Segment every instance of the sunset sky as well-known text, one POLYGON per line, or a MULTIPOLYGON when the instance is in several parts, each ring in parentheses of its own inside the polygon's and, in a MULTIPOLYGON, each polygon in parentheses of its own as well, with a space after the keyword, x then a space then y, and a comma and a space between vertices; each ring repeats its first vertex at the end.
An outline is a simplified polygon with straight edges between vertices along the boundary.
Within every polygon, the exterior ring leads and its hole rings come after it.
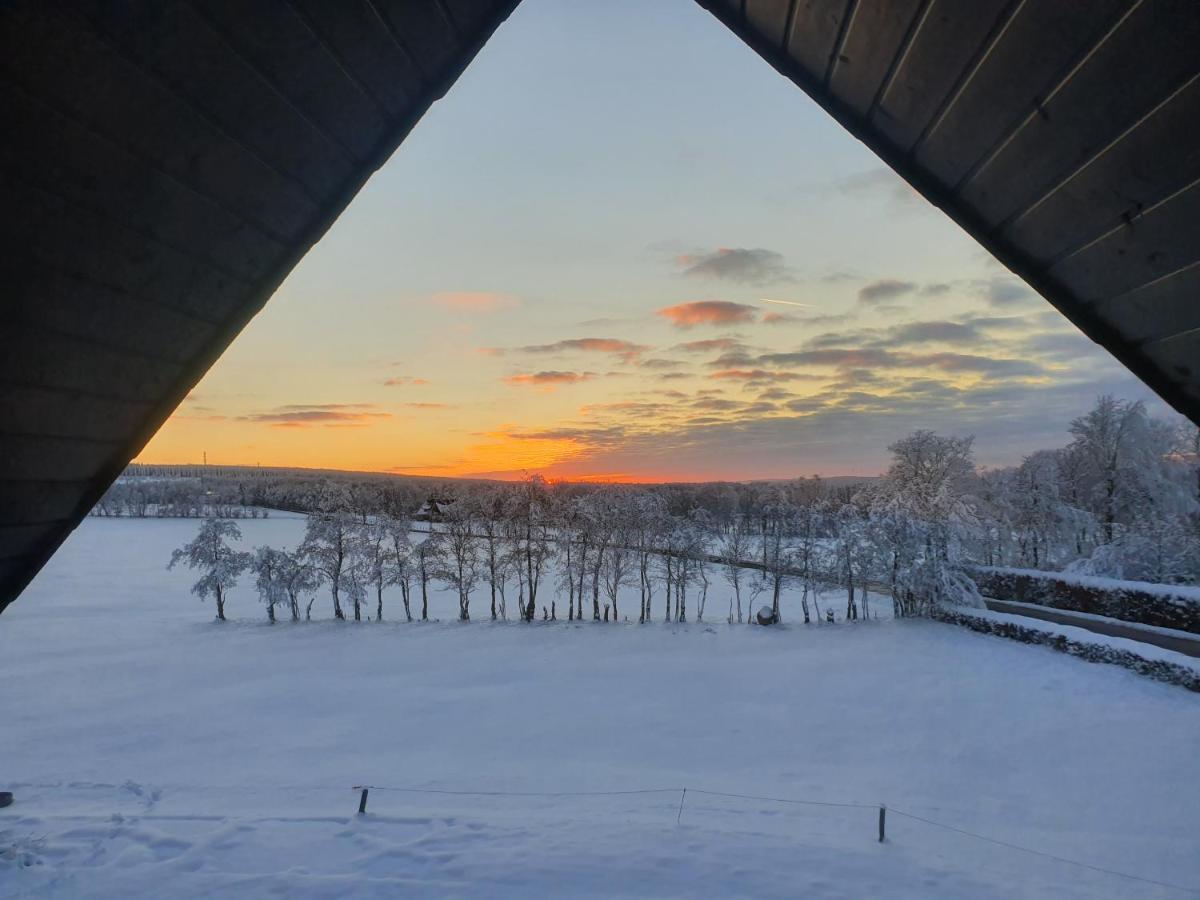
POLYGON ((990 257, 692 0, 525 0, 456 85, 432 110, 150 443, 138 461, 246 464, 313 466, 433 475, 556 476, 643 480, 748 479, 879 472, 889 442, 918 427, 976 436, 979 462, 998 465, 1066 439, 1066 424, 1103 392, 1150 400, 1151 392, 990 257))

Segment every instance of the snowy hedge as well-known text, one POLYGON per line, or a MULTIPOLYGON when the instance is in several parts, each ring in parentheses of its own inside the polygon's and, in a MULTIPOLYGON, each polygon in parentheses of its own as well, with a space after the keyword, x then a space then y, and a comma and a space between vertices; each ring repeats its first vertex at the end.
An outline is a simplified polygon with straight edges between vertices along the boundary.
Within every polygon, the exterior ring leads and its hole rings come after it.
POLYGON ((970 572, 983 595, 994 599, 1021 602, 1109 617, 1153 626, 1177 629, 1200 634, 1200 588, 1157 584, 1033 570, 976 566, 970 572))
POLYGON ((1159 681, 1181 686, 1195 692, 1200 692, 1200 671, 1187 666, 1161 659, 1148 659, 1133 652, 1105 644, 1074 640, 1063 634, 1023 625, 941 608, 933 613, 934 619, 963 626, 977 632, 1003 637, 1025 643, 1046 646, 1090 662, 1118 665, 1159 681))

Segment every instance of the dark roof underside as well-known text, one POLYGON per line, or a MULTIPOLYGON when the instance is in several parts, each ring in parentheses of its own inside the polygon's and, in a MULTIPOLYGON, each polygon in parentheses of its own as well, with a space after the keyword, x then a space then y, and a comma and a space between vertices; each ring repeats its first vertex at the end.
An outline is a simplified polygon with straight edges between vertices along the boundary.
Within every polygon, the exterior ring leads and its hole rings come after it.
MULTIPOLYGON (((4 210, 0 273, 4 301, 0 348, 0 611, 18 593, 437 98, 444 94, 517 0, 20 0, 0 7, 0 193, 4 210)), ((1089 3, 902 0, 698 0, 1020 276, 1194 422, 1200 418, 1200 7, 1194 0, 1093 0, 1089 3)))

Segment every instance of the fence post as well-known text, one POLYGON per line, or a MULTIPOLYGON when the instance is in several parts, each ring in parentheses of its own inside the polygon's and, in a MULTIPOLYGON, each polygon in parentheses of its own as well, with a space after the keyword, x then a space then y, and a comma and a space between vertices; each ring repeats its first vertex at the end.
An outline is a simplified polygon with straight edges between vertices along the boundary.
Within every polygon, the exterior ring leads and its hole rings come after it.
POLYGON ((879 842, 885 842, 885 836, 886 805, 881 805, 879 809, 878 826, 878 838, 879 842))
POLYGON ((687 788, 683 787, 681 795, 681 800, 677 817, 677 825, 680 824, 685 801, 686 797, 687 788))
POLYGON ((365 814, 366 810, 369 789, 366 787, 362 787, 361 792, 360 801, 358 811, 359 814, 365 814))

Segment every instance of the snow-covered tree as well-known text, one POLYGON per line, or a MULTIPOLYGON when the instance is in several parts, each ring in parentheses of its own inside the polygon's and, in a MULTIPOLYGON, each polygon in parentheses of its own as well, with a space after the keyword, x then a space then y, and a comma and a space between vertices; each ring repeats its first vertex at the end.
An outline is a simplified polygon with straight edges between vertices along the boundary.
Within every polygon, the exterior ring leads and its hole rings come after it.
POLYGON ((192 592, 203 600, 211 596, 215 600, 218 620, 225 621, 224 605, 228 591, 235 586, 237 577, 246 570, 251 560, 250 554, 234 550, 227 542, 240 540, 242 536, 239 527, 232 521, 211 518, 204 521, 196 538, 173 552, 168 566, 169 570, 182 561, 190 568, 200 570, 203 574, 192 588, 192 592))
POLYGON ((353 562, 355 536, 358 525, 355 516, 347 511, 334 509, 315 513, 308 516, 305 537, 298 550, 321 580, 330 586, 335 618, 343 621, 345 616, 340 600, 347 571, 353 562))
POLYGON ((717 553, 721 561, 721 571, 734 593, 736 622, 740 624, 743 620, 743 607, 742 600, 743 584, 746 579, 745 563, 753 553, 753 543, 745 520, 740 517, 729 523, 718 539, 717 553))
POLYGON ((476 527, 478 520, 478 513, 473 499, 462 494, 447 508, 442 530, 431 536, 435 542, 438 562, 437 577, 456 590, 459 601, 459 617, 461 621, 469 621, 471 594, 480 579, 481 571, 476 527))
POLYGON ((378 515, 357 527, 353 539, 354 554, 361 568, 361 576, 365 584, 374 589, 376 600, 376 621, 381 623, 383 615, 383 589, 389 578, 389 561, 392 554, 391 537, 392 533, 390 520, 384 515, 378 515))
POLYGON ((898 576, 898 588, 908 599, 910 611, 927 613, 937 605, 947 603, 981 607, 983 603, 974 584, 964 570, 961 557, 961 538, 963 530, 973 528, 977 522, 976 504, 971 491, 974 468, 972 438, 944 437, 922 429, 889 446, 893 459, 882 487, 884 503, 894 514, 908 517, 921 536, 922 550, 898 576))
POLYGON ((317 575, 302 554, 284 551, 281 576, 288 598, 292 620, 299 621, 299 604, 301 594, 308 593, 310 597, 306 610, 306 619, 311 618, 311 608, 315 599, 314 595, 319 583, 317 575))
POLYGON ((275 608, 288 602, 288 591, 287 582, 289 555, 285 552, 261 545, 255 551, 249 567, 256 576, 256 586, 261 600, 267 608, 268 618, 272 625, 276 622, 275 608))
POLYGON ((384 575, 388 584, 395 585, 401 589, 401 595, 406 621, 412 622, 411 601, 411 590, 415 567, 410 533, 411 521, 406 517, 387 516, 385 520, 386 529, 384 575))

